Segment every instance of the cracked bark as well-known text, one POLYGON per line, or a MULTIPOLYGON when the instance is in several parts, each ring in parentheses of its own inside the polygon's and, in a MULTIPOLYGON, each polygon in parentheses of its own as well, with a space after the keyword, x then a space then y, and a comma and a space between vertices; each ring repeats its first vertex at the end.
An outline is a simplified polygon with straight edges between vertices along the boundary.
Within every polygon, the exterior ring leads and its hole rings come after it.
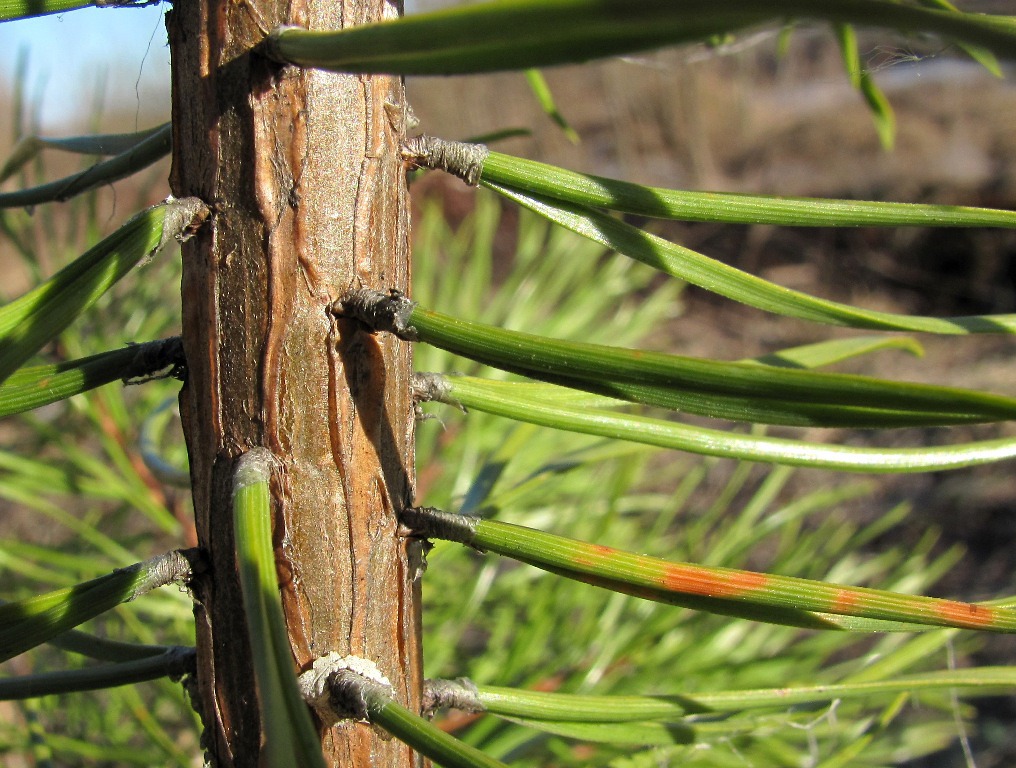
MULTIPOLYGON (((176 0, 168 19, 173 65, 173 193, 201 197, 214 211, 205 227, 184 247, 183 336, 189 374, 180 402, 189 452, 199 544, 209 553, 211 568, 197 583, 198 684, 207 750, 214 766, 257 766, 261 731, 235 566, 229 498, 234 458, 252 446, 267 446, 282 464, 272 481, 276 558, 294 662, 300 671, 329 650, 375 660, 404 704, 418 711, 421 684, 417 587, 411 578, 409 545, 398 537, 396 512, 411 501, 413 484, 413 410, 409 389, 410 351, 404 341, 367 334, 356 321, 333 318, 327 307, 353 287, 408 290, 408 204, 399 146, 404 137, 405 95, 399 78, 339 75, 276 65, 250 52, 273 26, 286 23, 326 30, 396 16, 400 8, 381 0, 176 0)), ((369 726, 348 723, 320 729, 328 764, 348 766, 409 766, 418 761, 406 746, 381 739, 369 726)))

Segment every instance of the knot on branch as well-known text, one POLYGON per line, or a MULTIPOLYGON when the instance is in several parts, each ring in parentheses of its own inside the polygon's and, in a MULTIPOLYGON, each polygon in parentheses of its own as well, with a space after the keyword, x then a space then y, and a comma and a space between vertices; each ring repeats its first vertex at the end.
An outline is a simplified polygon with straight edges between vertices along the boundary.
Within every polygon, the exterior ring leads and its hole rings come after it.
POLYGON ((233 494, 243 489, 259 483, 266 483, 270 481, 273 468, 280 467, 280 462, 269 449, 261 446, 255 446, 246 451, 237 458, 233 471, 233 494))
POLYGON ((354 318, 365 324, 373 331, 387 331, 406 341, 413 341, 417 339, 417 333, 410 323, 410 317, 417 303, 410 301, 400 290, 392 289, 387 293, 367 289, 362 289, 350 293, 331 304, 330 310, 333 314, 354 318))
POLYGON ((324 725, 328 727, 342 720, 354 720, 360 722, 368 722, 372 702, 376 704, 379 698, 391 700, 392 696, 392 685, 372 661, 356 656, 342 656, 334 651, 314 660, 312 668, 298 676, 298 684, 302 697, 313 708, 324 725))
POLYGON ((485 711, 476 686, 469 678, 461 677, 454 680, 441 679, 424 681, 422 708, 425 716, 430 717, 440 709, 455 709, 470 713, 479 713, 485 711))
POLYGON ((125 572, 139 572, 143 575, 134 585, 130 593, 123 600, 131 601, 157 588, 173 583, 189 584, 193 576, 205 570, 205 561, 202 551, 196 548, 182 550, 174 550, 123 569, 117 569, 116 573, 125 572))
POLYGON ((181 682, 184 678, 196 675, 196 652, 194 648, 183 646, 170 646, 165 653, 167 664, 167 676, 175 682, 181 682))
POLYGON ((172 242, 182 243, 191 238, 209 217, 211 210, 203 201, 196 197, 178 198, 169 197, 163 203, 166 208, 164 219, 162 236, 155 252, 156 253, 172 242))
POLYGON ((256 49, 261 55, 270 60, 280 64, 286 65, 291 63, 280 50, 280 40, 283 35, 292 30, 296 30, 307 31, 306 28, 294 25, 279 25, 269 32, 256 49))
POLYGON ((184 381, 186 374, 186 366, 182 338, 178 336, 165 339, 129 345, 135 353, 128 370, 122 378, 122 382, 127 385, 144 383, 155 379, 174 378, 184 381))
POLYGON ((428 507, 407 507, 399 515, 400 523, 409 531, 409 535, 418 538, 434 538, 449 541, 453 541, 469 545, 473 542, 478 518, 455 514, 428 507))
POLYGON ((452 400, 451 395, 452 386, 443 374, 429 372, 420 372, 413 375, 411 381, 411 395, 415 403, 428 402, 443 402, 448 403, 452 400))
POLYGON ((421 135, 405 140, 402 150, 403 157, 419 167, 442 170, 458 177, 470 186, 477 186, 481 177, 484 162, 489 154, 489 150, 486 145, 444 140, 433 136, 421 135))

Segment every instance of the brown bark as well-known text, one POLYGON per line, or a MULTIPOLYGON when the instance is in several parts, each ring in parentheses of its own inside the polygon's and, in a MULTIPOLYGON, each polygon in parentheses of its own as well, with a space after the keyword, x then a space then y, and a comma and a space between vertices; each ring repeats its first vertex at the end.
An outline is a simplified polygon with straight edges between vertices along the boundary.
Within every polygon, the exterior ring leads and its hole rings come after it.
MULTIPOLYGON (((370 336, 353 321, 333 319, 326 308, 352 286, 408 290, 408 217, 405 178, 399 153, 405 122, 404 90, 399 78, 338 75, 276 65, 251 50, 277 23, 327 29, 395 16, 400 9, 381 0, 176 0, 168 22, 173 60, 173 193, 201 197, 214 210, 207 225, 184 247, 183 332, 189 378, 180 398, 190 458, 197 532, 213 568, 197 586, 198 681, 206 747, 216 766, 257 766, 261 729, 235 564, 229 494, 234 458, 252 446, 267 446, 282 463, 273 483, 276 559, 295 666, 302 670, 328 651, 369 657, 391 681, 400 700, 416 710, 419 705, 418 597, 406 542, 397 536, 396 511, 412 498, 413 413, 409 393, 410 349, 397 339, 370 336)), ((347 766, 406 766, 415 760, 409 749, 361 724, 344 723, 321 732, 328 764, 347 766)))

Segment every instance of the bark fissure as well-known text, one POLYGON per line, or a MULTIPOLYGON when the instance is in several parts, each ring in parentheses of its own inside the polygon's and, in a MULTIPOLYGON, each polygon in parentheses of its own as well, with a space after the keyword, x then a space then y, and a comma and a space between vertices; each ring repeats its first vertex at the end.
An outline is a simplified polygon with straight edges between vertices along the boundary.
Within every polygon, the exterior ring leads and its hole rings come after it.
MULTIPOLYGON (((398 8, 381 0, 176 0, 169 22, 174 74, 173 194, 198 196, 212 207, 210 222, 184 250, 184 344, 190 371, 180 402, 190 456, 197 531, 212 567, 197 583, 198 684, 206 728, 205 745, 215 766, 256 766, 262 733, 235 568, 229 495, 233 460, 248 447, 267 446, 281 463, 272 481, 276 562, 295 666, 302 670, 328 651, 370 658, 390 678, 403 703, 417 710, 421 686, 418 587, 408 562, 418 544, 398 538, 397 514, 413 498, 413 405, 409 390, 409 345, 394 338, 376 339, 357 322, 333 317, 327 308, 353 286, 408 289, 408 211, 399 126, 384 116, 406 101, 398 78, 351 76, 281 67, 251 52, 275 24, 298 24, 320 29, 339 28, 343 19, 376 20, 398 14, 398 8)), ((360 724, 345 723, 322 729, 322 744, 330 764, 348 766, 405 766, 415 764, 409 749, 360 724)))

